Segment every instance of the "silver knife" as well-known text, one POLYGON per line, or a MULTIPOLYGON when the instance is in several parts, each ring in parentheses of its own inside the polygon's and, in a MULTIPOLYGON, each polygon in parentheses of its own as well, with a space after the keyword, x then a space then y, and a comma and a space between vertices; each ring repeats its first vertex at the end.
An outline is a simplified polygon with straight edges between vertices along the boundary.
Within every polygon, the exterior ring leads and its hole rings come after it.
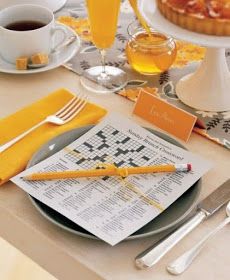
POLYGON ((199 203, 197 207, 196 214, 171 234, 165 238, 156 245, 155 244, 150 247, 146 250, 138 255, 135 259, 135 263, 138 268, 143 269, 151 267, 155 264, 172 248, 183 238, 202 222, 205 219, 209 217, 215 213, 219 209, 230 200, 230 179, 225 182, 207 197, 199 203))

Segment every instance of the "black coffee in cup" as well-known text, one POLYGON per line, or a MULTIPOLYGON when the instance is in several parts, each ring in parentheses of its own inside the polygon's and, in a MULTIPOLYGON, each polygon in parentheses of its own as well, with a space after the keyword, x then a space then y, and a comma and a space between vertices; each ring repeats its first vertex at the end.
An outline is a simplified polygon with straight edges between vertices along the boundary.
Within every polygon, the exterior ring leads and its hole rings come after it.
POLYGON ((13 22, 5 26, 6 29, 16 31, 28 31, 38 29, 46 25, 47 24, 38 21, 28 20, 24 21, 21 21, 13 22))
POLYGON ((0 10, 0 56, 6 61, 15 65, 16 60, 21 57, 30 57, 34 54, 39 53, 43 53, 49 55, 54 47, 60 46, 67 40, 69 33, 65 27, 61 25, 56 25, 54 15, 52 11, 42 6, 30 4, 23 4, 8 7, 0 10), (57 37, 57 32, 61 32, 63 36, 57 37))

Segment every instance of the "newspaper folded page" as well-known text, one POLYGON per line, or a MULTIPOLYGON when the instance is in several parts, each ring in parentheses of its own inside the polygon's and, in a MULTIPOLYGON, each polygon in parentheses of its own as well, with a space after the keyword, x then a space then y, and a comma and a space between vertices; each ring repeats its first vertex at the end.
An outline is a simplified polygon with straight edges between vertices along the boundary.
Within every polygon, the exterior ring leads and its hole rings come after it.
POLYGON ((145 225, 156 217, 176 200, 210 169, 212 164, 206 160, 164 140, 122 116, 113 113, 109 115, 102 121, 82 136, 66 147, 52 156, 12 178, 13 182, 32 196, 57 211, 88 231, 111 245, 115 245, 145 225), (160 164, 176 164, 179 163, 192 163, 192 172, 154 173, 150 174, 130 175, 124 179, 118 176, 56 180, 32 181, 26 181, 21 177, 34 173, 52 171, 59 171, 98 168, 106 168, 106 164, 113 164, 117 167, 125 167, 144 166, 160 164))

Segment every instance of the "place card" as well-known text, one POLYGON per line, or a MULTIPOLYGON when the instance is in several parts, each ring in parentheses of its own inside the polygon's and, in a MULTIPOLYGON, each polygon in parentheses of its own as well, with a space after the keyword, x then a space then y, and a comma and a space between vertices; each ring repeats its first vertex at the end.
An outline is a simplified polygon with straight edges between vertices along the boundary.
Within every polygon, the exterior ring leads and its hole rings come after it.
POLYGON ((134 109, 133 113, 142 118, 148 121, 154 125, 184 141, 188 141, 192 131, 197 121, 197 117, 161 99, 155 95, 153 95, 144 90, 140 90, 139 96, 134 109))

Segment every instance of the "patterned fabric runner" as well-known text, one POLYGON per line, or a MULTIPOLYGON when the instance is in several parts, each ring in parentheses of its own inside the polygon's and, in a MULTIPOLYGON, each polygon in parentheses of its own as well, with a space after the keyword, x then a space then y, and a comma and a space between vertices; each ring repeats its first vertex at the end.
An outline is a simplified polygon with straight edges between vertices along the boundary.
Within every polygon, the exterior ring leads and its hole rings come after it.
MULTIPOLYGON (((180 41, 177 42, 178 53, 177 58, 170 70, 159 75, 151 76, 142 75, 132 70, 126 60, 125 53, 125 47, 128 39, 127 26, 135 20, 133 12, 127 0, 121 4, 121 9, 117 33, 115 42, 112 48, 108 50, 107 59, 107 65, 115 66, 123 68, 128 73, 128 82, 125 90, 121 91, 119 94, 133 101, 136 101, 140 87, 158 88, 159 97, 176 106, 190 112, 198 117, 206 127, 205 129, 194 127, 194 131, 215 142, 222 145, 230 150, 230 112, 224 112, 220 113, 199 111, 191 108, 182 103, 177 97, 175 93, 175 85, 179 79, 192 72, 197 68, 199 62, 204 56, 205 52, 204 48, 180 41)), ((85 8, 85 4, 84 0, 78 0, 72 1, 70 0, 64 8, 55 15, 58 21, 71 27, 82 37, 82 47, 79 54, 63 66, 79 75, 86 69, 92 66, 100 65, 100 57, 96 47, 92 44, 89 29, 89 25, 85 8)), ((230 51, 226 50, 226 55, 227 61, 230 66, 230 51)))

